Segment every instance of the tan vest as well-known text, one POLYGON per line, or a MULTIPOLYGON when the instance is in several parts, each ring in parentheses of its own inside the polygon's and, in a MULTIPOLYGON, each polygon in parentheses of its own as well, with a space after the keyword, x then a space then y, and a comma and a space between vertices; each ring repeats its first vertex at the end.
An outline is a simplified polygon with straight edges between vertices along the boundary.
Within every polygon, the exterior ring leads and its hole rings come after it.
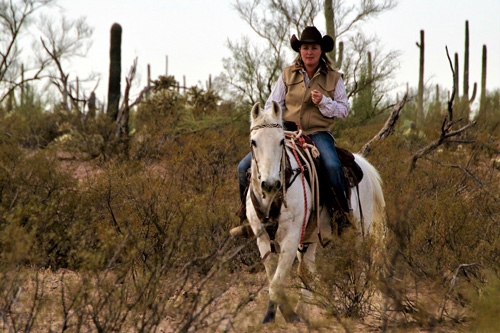
POLYGON ((285 68, 283 74, 283 78, 287 90, 285 98, 285 109, 283 115, 284 121, 292 121, 299 124, 305 134, 309 134, 321 131, 329 131, 330 127, 334 123, 334 118, 330 118, 323 116, 316 105, 312 102, 311 95, 311 91, 315 89, 321 91, 324 95, 333 99, 336 85, 341 77, 340 73, 334 70, 328 70, 327 72, 320 70, 310 79, 309 84, 305 86, 303 74, 299 66, 292 65, 285 68))

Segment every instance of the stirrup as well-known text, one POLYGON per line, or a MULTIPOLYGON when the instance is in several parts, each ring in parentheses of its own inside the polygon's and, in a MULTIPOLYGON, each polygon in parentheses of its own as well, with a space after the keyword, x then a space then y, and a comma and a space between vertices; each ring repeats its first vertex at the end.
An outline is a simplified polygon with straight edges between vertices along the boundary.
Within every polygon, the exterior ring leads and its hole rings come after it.
POLYGON ((338 236, 341 236, 343 232, 351 228, 352 228, 352 224, 350 220, 350 214, 343 212, 342 211, 336 219, 337 227, 337 232, 338 236))

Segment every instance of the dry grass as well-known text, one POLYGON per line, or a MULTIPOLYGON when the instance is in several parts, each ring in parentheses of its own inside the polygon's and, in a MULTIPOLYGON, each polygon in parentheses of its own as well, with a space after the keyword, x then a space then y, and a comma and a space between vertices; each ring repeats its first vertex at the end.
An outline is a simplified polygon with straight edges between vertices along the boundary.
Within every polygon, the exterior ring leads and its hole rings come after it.
MULTIPOLYGON (((381 172, 386 200, 388 236, 382 262, 372 261, 380 250, 370 243, 358 244, 342 239, 318 251, 319 275, 309 321, 297 324, 286 324, 278 314, 276 323, 264 326, 260 324, 267 306, 267 283, 254 241, 245 242, 228 238, 228 230, 237 223, 238 194, 235 166, 248 150, 246 117, 226 120, 207 118, 190 127, 183 105, 162 95, 142 106, 128 152, 108 137, 114 131, 105 120, 83 126, 79 119, 72 120, 78 125, 63 133, 76 133, 68 141, 50 143, 44 150, 19 144, 37 141, 24 132, 0 142, 0 330, 8 332, 387 332, 488 332, 500 314, 498 305, 500 266, 500 171, 492 161, 500 156, 498 129, 472 131, 462 140, 475 142, 470 145, 448 144, 417 162, 413 172, 408 168, 411 155, 431 138, 407 136, 399 132, 373 147, 369 160, 381 172)), ((377 124, 338 131, 338 144, 355 151, 380 128, 377 124)), ((293 271, 288 282, 290 299, 297 301, 300 283, 293 271)), ((2 133, 11 132, 15 122, 3 122, 2 133)))

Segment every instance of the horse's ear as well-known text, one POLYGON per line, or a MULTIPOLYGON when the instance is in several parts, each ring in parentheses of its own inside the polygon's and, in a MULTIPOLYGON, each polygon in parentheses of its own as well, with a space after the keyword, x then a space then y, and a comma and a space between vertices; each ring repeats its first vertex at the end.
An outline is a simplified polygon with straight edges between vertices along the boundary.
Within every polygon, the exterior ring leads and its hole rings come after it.
POLYGON ((277 102, 273 101, 272 103, 273 107, 273 112, 274 112, 276 116, 281 117, 281 113, 282 111, 280 106, 277 102))
POLYGON ((255 103, 253 107, 252 106, 251 114, 253 119, 257 118, 259 116, 260 110, 260 105, 259 103, 255 103))

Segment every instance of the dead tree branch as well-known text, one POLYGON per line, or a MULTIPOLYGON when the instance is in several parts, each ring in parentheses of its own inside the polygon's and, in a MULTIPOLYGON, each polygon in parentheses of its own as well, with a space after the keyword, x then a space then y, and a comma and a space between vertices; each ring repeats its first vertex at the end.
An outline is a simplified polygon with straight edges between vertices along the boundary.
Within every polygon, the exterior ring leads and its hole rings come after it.
POLYGON ((137 71, 137 58, 135 58, 133 63, 126 78, 126 85, 122 104, 119 110, 116 123, 117 122, 118 127, 117 130, 119 136, 123 136, 128 137, 128 125, 130 109, 129 102, 129 96, 131 87, 137 71))
POLYGON ((464 174, 465 174, 474 180, 480 187, 480 188, 484 188, 485 186, 483 182, 479 179, 469 170, 467 168, 460 165, 452 164, 446 164, 436 160, 427 158, 427 160, 428 160, 444 167, 456 168, 464 172, 464 174))
POLYGON ((142 89, 142 90, 139 94, 137 98, 131 103, 129 107, 131 108, 140 103, 144 98, 149 91, 153 89, 153 86, 147 86, 142 89))
POLYGON ((455 286, 458 278, 458 276, 461 271, 465 274, 466 274, 468 269, 470 269, 473 267, 485 268, 480 264, 478 263, 473 263, 469 264, 460 264, 451 278, 450 283, 450 284, 446 293, 445 296, 444 302, 441 308, 441 317, 442 319, 445 313, 447 303, 451 296, 451 293, 455 286))
POLYGON ((411 160, 410 168, 410 172, 415 169, 417 160, 433 151, 445 142, 450 142, 449 138, 456 136, 464 132, 471 127, 475 126, 476 122, 474 121, 466 125, 459 129, 454 131, 448 132, 451 127, 462 119, 452 122, 445 118, 443 123, 440 137, 425 147, 417 151, 413 156, 411 160))
POLYGON ((370 153, 372 144, 376 141, 383 140, 394 132, 394 128, 402 110, 408 98, 408 94, 405 94, 402 100, 397 103, 394 107, 389 117, 383 127, 376 136, 371 139, 368 143, 366 143, 358 153, 364 157, 368 156, 370 153))
POLYGON ((451 96, 448 102, 448 116, 444 120, 441 127, 441 134, 439 138, 432 142, 428 145, 419 150, 412 156, 410 165, 409 172, 411 172, 415 169, 417 160, 433 151, 442 144, 446 142, 451 142, 450 138, 458 135, 464 132, 471 127, 475 126, 476 120, 462 127, 457 130, 452 131, 452 127, 463 120, 461 119, 453 121, 453 103, 455 95, 455 77, 457 74, 454 70, 448 51, 446 46, 446 50, 452 73, 454 82, 452 91, 451 96))
POLYGON ((448 115, 450 122, 453 121, 453 103, 457 87, 456 86, 456 77, 458 74, 454 69, 452 61, 450 57, 449 52, 447 46, 445 47, 447 56, 452 74, 453 84, 452 89, 451 96, 448 102, 448 115))

